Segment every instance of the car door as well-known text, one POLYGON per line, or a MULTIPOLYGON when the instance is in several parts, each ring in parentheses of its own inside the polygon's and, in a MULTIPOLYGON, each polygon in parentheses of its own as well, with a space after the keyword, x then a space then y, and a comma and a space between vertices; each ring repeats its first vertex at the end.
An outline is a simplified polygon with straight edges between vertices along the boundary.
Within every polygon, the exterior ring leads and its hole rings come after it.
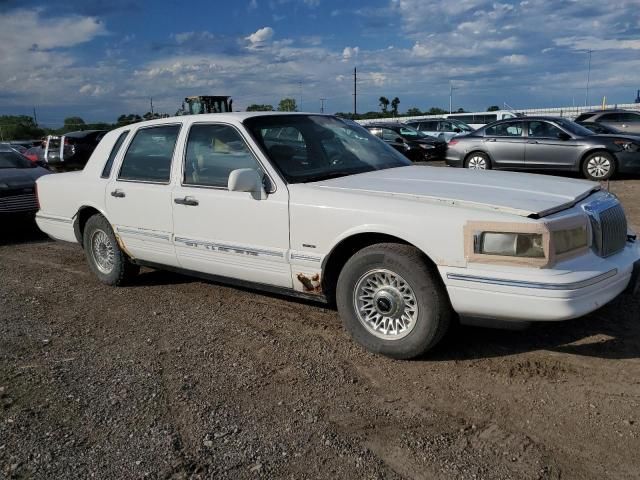
POLYGON ((495 167, 520 167, 524 167, 525 144, 526 140, 524 136, 524 122, 520 121, 514 121, 492 125, 485 129, 483 143, 490 156, 492 163, 495 167))
POLYGON ((133 257, 159 264, 177 266, 177 260, 172 240, 171 175, 171 167, 181 127, 180 123, 139 128, 135 133, 120 164, 117 175, 113 175, 106 189, 105 202, 107 217, 126 252, 133 257))
POLYGON ((626 112, 618 114, 618 120, 614 127, 618 128, 622 132, 635 134, 640 133, 640 113, 626 112))
POLYGON ((193 123, 189 130, 180 171, 180 180, 173 189, 170 202, 173 213, 175 249, 180 266, 185 269, 241 280, 292 288, 291 270, 288 259, 289 239, 288 192, 284 184, 277 185, 270 179, 249 143, 235 126, 222 123, 193 123), (257 198, 255 193, 228 191, 228 177, 233 170, 252 168, 264 176, 267 193, 266 198, 257 198))
POLYGON ((525 164, 527 168, 564 169, 576 165, 582 150, 582 142, 572 136, 557 126, 549 122, 541 120, 527 122, 527 141, 525 151, 525 164))

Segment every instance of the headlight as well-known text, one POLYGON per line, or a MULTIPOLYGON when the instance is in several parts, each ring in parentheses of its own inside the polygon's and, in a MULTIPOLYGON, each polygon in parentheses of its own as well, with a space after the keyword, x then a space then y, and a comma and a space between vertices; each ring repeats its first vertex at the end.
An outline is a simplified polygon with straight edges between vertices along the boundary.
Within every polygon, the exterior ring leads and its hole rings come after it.
POLYGON ((590 231, 587 216, 572 216, 548 222, 532 223, 483 222, 473 221, 467 223, 464 228, 465 238, 465 258, 471 262, 476 262, 500 264, 515 264, 532 267, 547 268, 559 261, 581 254, 587 250, 590 244, 590 231))
POLYGON ((422 144, 424 143, 419 144, 421 148, 422 148, 426 150, 434 149, 435 148, 434 146, 429 144, 422 144))
POLYGON ((636 152, 640 151, 640 145, 633 142, 633 141, 625 139, 616 139, 613 143, 619 146, 625 150, 632 152, 636 152))
POLYGON ((482 232, 476 239, 475 253, 489 255, 509 256, 527 258, 545 258, 545 254, 543 246, 543 235, 539 233, 482 232))

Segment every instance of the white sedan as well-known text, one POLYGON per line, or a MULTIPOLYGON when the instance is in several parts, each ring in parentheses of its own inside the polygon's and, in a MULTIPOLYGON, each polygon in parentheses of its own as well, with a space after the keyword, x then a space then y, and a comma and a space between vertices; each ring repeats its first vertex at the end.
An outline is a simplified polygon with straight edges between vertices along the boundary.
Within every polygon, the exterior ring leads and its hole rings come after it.
POLYGON ((37 183, 39 199, 38 226, 53 238, 82 244, 92 272, 105 284, 124 285, 145 265, 336 303, 346 329, 367 349, 397 358, 411 358, 425 353, 442 338, 455 315, 525 321, 552 321, 579 317, 600 307, 625 291, 637 290, 640 248, 617 199, 593 182, 510 172, 478 171, 412 166, 406 158, 360 127, 331 116, 307 114, 229 113, 178 117, 139 123, 113 130, 104 137, 83 171, 41 177, 37 183))

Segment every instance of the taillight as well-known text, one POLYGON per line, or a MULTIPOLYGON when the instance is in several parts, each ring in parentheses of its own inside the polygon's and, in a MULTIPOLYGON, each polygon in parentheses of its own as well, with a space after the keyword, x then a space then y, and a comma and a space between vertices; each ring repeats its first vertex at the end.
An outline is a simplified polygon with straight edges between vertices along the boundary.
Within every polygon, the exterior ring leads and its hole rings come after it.
POLYGON ((38 158, 37 154, 26 154, 25 157, 29 159, 32 162, 37 162, 38 158))
POLYGON ((457 144, 458 142, 459 141, 455 139, 451 139, 448 144, 449 146, 453 146, 457 144))

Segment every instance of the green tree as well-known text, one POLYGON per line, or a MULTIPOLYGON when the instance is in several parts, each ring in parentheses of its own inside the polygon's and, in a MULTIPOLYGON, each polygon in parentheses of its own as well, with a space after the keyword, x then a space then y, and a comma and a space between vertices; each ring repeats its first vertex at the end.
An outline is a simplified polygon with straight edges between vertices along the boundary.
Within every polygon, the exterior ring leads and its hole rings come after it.
POLYGON ((278 111, 292 112, 296 112, 297 111, 297 107, 296 100, 293 98, 284 98, 280 100, 278 107, 278 111))
POLYGON ((407 116, 419 116, 423 114, 419 108, 413 107, 411 108, 409 108, 406 113, 407 116))
POLYGON ((2 115, 0 118, 0 140, 6 141, 11 140, 27 140, 40 138, 46 134, 45 130, 38 127, 35 123, 33 118, 29 116, 22 116, 2 115))
POLYGON ((464 111, 464 108, 460 107, 456 112, 457 113, 467 113, 465 109, 464 111))
POLYGON ((81 130, 85 130, 87 127, 85 121, 81 117, 77 116, 73 116, 64 118, 63 127, 57 130, 57 133, 63 134, 69 132, 81 130))
POLYGON ((138 122, 144 120, 139 115, 135 114, 121 114, 117 119, 116 127, 119 127, 127 125, 138 122))
POLYGON ((388 107, 390 102, 387 97, 381 96, 379 99, 379 105, 381 108, 382 113, 386 115, 388 112, 388 107))
POLYGON ((272 105, 268 104, 250 104, 245 110, 249 112, 254 111, 274 111, 274 107, 272 105))
POLYGON ((440 115, 448 113, 448 111, 438 107, 431 107, 427 113, 430 115, 440 115))
POLYGON ((487 108, 487 112, 499 111, 500 109, 500 107, 496 105, 492 105, 487 108))
POLYGON ((393 116, 397 116, 398 114, 398 107, 400 103, 400 101, 398 97, 394 97, 391 103, 392 112, 393 116))

